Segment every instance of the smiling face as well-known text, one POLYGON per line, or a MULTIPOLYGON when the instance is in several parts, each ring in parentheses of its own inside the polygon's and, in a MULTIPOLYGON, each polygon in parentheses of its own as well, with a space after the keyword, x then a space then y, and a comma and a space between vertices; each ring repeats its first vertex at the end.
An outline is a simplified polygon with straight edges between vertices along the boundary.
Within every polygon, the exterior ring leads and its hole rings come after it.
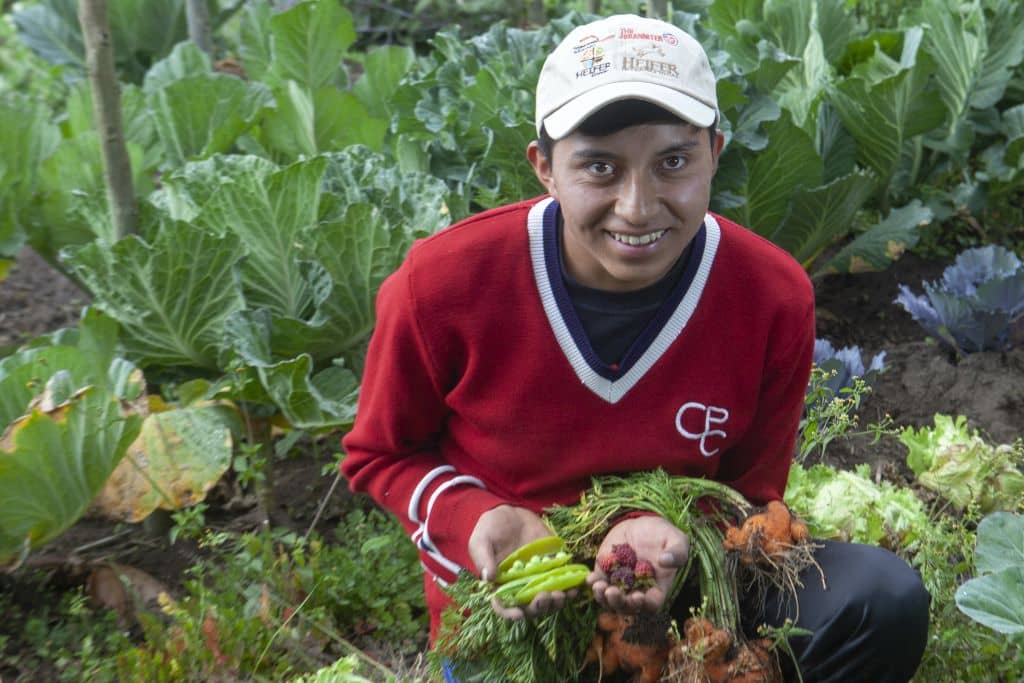
POLYGON ((545 189, 560 202, 563 219, 563 252, 568 273, 583 285, 608 291, 629 291, 652 285, 668 272, 701 227, 710 199, 711 184, 724 138, 719 133, 712 148, 707 131, 687 124, 655 122, 632 126, 607 135, 589 136, 577 131, 555 142, 548 159, 533 142, 528 149, 528 157, 545 189))

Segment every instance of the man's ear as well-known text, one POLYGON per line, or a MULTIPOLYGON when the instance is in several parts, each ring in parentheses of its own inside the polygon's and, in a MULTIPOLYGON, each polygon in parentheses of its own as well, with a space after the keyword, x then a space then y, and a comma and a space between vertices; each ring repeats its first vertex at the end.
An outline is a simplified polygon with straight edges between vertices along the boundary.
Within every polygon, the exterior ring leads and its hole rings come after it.
POLYGON ((720 130, 716 130, 715 138, 712 144, 712 159, 713 167, 712 172, 713 176, 717 172, 719 159, 724 145, 724 133, 720 130))
POLYGON ((556 196, 551 164, 549 159, 543 153, 537 141, 535 140, 529 144, 526 151, 527 157, 535 173, 536 177, 550 195, 556 196))

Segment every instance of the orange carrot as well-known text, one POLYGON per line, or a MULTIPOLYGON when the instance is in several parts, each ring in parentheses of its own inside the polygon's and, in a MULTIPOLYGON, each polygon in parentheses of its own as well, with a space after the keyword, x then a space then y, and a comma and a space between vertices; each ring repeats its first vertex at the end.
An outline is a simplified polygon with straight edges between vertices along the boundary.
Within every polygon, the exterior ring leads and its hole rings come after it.
POLYGON ((808 531, 806 525, 792 516, 787 506, 782 501, 770 501, 763 512, 752 515, 746 519, 740 527, 731 526, 726 529, 723 544, 726 550, 740 552, 742 561, 748 565, 757 559, 758 551, 768 556, 784 553, 796 545, 808 541, 808 531))
POLYGON ((665 680, 674 682, 727 683, 780 683, 781 677, 775 657, 770 648, 771 641, 767 639, 736 643, 725 629, 716 629, 710 621, 703 617, 690 617, 683 626, 684 640, 671 650, 665 680))
POLYGON ((598 618, 598 630, 587 652, 585 664, 600 662, 602 675, 608 675, 620 671, 634 674, 637 683, 657 683, 661 678, 671 644, 667 634, 667 628, 650 642, 645 642, 626 631, 636 629, 638 619, 657 619, 647 615, 629 616, 607 611, 601 613, 598 618))

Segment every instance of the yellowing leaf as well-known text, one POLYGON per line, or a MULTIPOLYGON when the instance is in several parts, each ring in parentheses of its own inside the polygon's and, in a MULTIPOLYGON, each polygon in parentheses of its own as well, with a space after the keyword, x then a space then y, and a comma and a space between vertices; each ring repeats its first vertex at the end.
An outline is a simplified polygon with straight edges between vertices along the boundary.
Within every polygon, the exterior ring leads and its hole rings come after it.
POLYGON ((175 409, 173 405, 167 402, 161 397, 161 396, 154 394, 147 397, 149 413, 155 413, 166 412, 175 409))
POLYGON ((893 241, 891 240, 887 242, 886 253, 888 257, 894 261, 899 259, 903 254, 908 246, 905 242, 893 241))
POLYGON ((858 256, 852 256, 849 265, 849 272, 854 273, 870 272, 877 270, 870 262, 863 258, 858 256))
POLYGON ((157 508, 172 510, 188 507, 202 501, 230 464, 232 441, 231 432, 212 408, 186 408, 150 414, 145 420, 139 435, 96 499, 95 504, 102 513, 116 519, 132 522, 141 521, 157 508))

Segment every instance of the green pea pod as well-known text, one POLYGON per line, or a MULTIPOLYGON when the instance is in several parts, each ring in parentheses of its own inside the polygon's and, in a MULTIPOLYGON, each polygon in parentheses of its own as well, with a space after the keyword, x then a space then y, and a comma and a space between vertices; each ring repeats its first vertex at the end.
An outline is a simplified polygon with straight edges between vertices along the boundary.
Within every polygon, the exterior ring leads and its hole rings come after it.
POLYGON ((572 557, 568 552, 562 551, 554 554, 542 555, 535 555, 526 561, 516 561, 504 572, 499 572, 497 583, 502 584, 525 577, 533 576, 560 567, 569 563, 572 557))
POLYGON ((504 583, 510 580, 508 573, 517 562, 524 566, 532 557, 539 556, 555 555, 565 551, 565 542, 557 536, 549 536, 532 541, 522 546, 513 552, 499 563, 497 573, 497 583, 504 583))
POLYGON ((529 583, 534 577, 528 576, 502 584, 495 593, 495 595, 500 603, 508 608, 517 604, 516 599, 517 594, 522 590, 524 590, 529 583))
POLYGON ((581 564, 570 564, 555 568, 540 574, 528 576, 509 583, 501 587, 496 594, 500 602, 506 606, 520 606, 529 604, 538 594, 546 592, 565 591, 581 585, 585 580, 590 571, 588 566, 581 564))

